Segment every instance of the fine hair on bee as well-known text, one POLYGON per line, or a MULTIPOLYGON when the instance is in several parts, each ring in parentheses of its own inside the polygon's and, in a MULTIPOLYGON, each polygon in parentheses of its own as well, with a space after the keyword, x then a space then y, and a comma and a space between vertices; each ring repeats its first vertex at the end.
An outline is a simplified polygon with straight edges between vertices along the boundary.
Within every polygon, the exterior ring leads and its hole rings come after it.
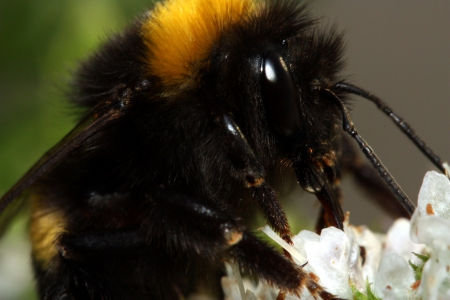
POLYGON ((415 133, 410 126, 379 98, 348 82, 345 73, 343 35, 334 27, 320 27, 319 20, 310 15, 307 2, 288 0, 167 0, 158 3, 121 33, 112 36, 80 66, 74 77, 70 101, 85 112, 77 126, 44 156, 0 199, 0 210, 6 219, 10 209, 26 198, 31 204, 30 230, 33 265, 40 299, 183 299, 200 290, 221 298, 220 278, 224 275, 224 261, 234 261, 247 273, 280 289, 282 293, 299 295, 306 289, 315 297, 325 299, 336 298, 285 255, 257 238, 252 231, 249 208, 257 206, 269 225, 287 242, 291 242, 292 233, 285 213, 277 197, 275 182, 282 171, 290 169, 301 187, 316 196, 322 206, 315 230, 332 225, 343 230, 340 181, 343 172, 350 172, 390 214, 410 217, 415 207, 355 128, 347 108, 350 95, 356 95, 372 102, 394 122, 441 171, 445 173, 445 164, 415 133), (361 152, 369 159, 368 163, 359 157, 361 152))

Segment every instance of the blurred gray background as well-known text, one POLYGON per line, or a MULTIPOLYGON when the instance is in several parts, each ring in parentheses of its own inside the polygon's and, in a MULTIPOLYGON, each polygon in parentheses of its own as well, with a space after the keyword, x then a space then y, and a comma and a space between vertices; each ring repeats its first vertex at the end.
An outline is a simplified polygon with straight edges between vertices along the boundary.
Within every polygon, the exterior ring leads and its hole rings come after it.
MULTIPOLYGON (((450 17, 450 1, 383 1, 321 1, 316 3, 315 13, 324 16, 325 23, 336 23, 340 29, 346 32, 348 66, 347 72, 351 77, 353 83, 377 95, 390 105, 392 109, 405 119, 443 160, 450 159, 450 136, 447 131, 450 127, 450 17)), ((355 125, 360 133, 372 147, 395 178, 412 200, 416 201, 421 182, 425 172, 434 168, 426 159, 383 113, 377 110, 374 105, 361 98, 355 98, 352 116, 355 125)), ((361 223, 379 223, 371 216, 379 209, 360 199, 362 194, 354 193, 350 183, 345 182, 346 209, 351 210, 351 221, 356 224, 361 223)), ((381 224, 384 229, 386 224, 381 224)))
MULTIPOLYGON (((108 32, 118 30, 150 4, 146 1, 100 0, 96 1, 84 0, 9 1, 0 0, 0 194, 4 193, 42 154, 62 137, 73 125, 73 118, 67 118, 68 111, 61 92, 70 73, 77 61, 90 53, 108 32)), ((350 75, 353 83, 378 95, 415 128, 418 134, 444 159, 450 159, 450 141, 448 137, 450 102, 450 2, 445 0, 429 1, 319 1, 314 2, 313 14, 323 17, 325 24, 335 24, 346 33, 348 67, 345 74, 350 75)), ((415 201, 424 173, 434 168, 420 153, 374 105, 356 97, 352 117, 357 129, 373 148, 409 196, 415 201)), ((31 286, 28 251, 23 232, 27 222, 24 215, 0 242, 0 300, 33 299, 25 285, 31 286)), ((368 225, 378 229, 386 229, 390 220, 364 198, 350 180, 344 180, 345 210, 351 210, 351 223, 368 225)), ((289 208, 290 218, 307 218, 317 206, 311 197, 295 195, 299 207, 294 210, 289 208)))

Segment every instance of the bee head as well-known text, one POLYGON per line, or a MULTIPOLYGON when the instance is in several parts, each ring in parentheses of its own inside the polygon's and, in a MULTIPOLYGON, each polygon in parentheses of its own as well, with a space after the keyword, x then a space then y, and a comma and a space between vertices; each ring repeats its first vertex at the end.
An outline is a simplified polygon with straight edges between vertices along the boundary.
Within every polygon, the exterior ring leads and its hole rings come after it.
POLYGON ((342 36, 333 29, 317 30, 317 20, 309 16, 307 4, 301 1, 281 0, 257 2, 250 0, 213 0, 209 1, 192 0, 184 2, 168 1, 158 4, 151 15, 147 16, 142 23, 141 33, 146 47, 145 63, 147 75, 157 79, 161 98, 170 103, 194 99, 197 105, 214 107, 212 114, 228 113, 233 116, 257 154, 271 162, 278 151, 284 157, 297 156, 313 147, 319 153, 329 151, 330 143, 323 142, 332 140, 340 113, 338 107, 316 92, 321 88, 330 88, 341 79, 339 73, 343 66, 342 54, 343 48, 342 36), (185 14, 177 13, 187 9, 195 10, 191 18, 186 18, 185 14))
POLYGON ((257 144, 269 145, 270 149, 256 150, 261 153, 270 153, 273 145, 281 150, 283 156, 296 156, 305 149, 326 147, 323 151, 329 151, 328 146, 324 147, 324 141, 329 141, 334 132, 341 113, 335 104, 322 96, 318 91, 323 88, 332 88, 335 83, 342 79, 339 72, 345 66, 342 58, 343 48, 342 35, 332 28, 321 31, 317 29, 317 20, 310 17, 305 4, 292 1, 268 1, 255 8, 251 14, 225 31, 211 53, 207 71, 202 75, 205 88, 212 88, 208 93, 212 99, 220 99, 225 110, 232 112, 249 140, 257 148, 257 144))

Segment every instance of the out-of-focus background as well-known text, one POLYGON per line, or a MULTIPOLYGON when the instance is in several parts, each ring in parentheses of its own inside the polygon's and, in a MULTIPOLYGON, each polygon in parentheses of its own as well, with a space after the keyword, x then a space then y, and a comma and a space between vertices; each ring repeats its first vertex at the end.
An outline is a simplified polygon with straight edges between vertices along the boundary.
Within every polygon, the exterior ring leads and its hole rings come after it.
MULTIPOLYGON (((38 1, 24 0, 16 1, 0 0, 0 194, 4 193, 41 155, 69 131, 75 122, 64 100, 64 91, 71 73, 78 61, 90 54, 108 34, 119 30, 151 4, 147 0, 54 0, 38 1)), ((351 75, 352 82, 378 95, 411 124, 436 152, 444 158, 450 158, 450 142, 447 130, 450 126, 450 24, 450 2, 443 0, 429 2, 355 1, 322 1, 314 2, 313 14, 325 17, 323 21, 330 25, 335 23, 339 29, 346 32, 348 67, 345 74, 351 75)), ((357 129, 370 144, 409 196, 415 200, 425 171, 433 169, 431 165, 383 114, 364 99, 356 99, 352 117, 357 129)), ((0 242, 0 300, 34 299, 32 277, 29 265, 29 247, 23 234, 27 224, 26 214, 20 215, 0 242)), ((374 214, 379 210, 366 201, 350 180, 344 181, 345 209, 350 210, 352 223, 359 224, 364 223, 379 229, 385 229, 390 220, 382 214, 374 214)), ((306 216, 317 207, 309 197, 302 194, 299 198, 301 216, 306 216)))
MULTIPOLYGON (((383 0, 381 1, 321 1, 316 3, 316 13, 325 17, 324 21, 337 24, 339 28, 346 32, 348 66, 347 71, 353 83, 376 94, 389 104, 393 110, 403 117, 432 148, 439 155, 445 160, 450 160, 450 136, 447 132, 450 127, 450 17, 450 2, 441 0, 428 2, 413 1, 409 2, 383 0)), ((372 147, 404 190, 413 201, 417 201, 418 192, 425 172, 434 168, 425 158, 385 115, 378 111, 372 103, 360 98, 356 98, 352 114, 353 122, 360 133, 372 147)), ((360 200, 361 194, 357 194, 345 202, 344 209, 352 211, 351 221, 356 224, 363 223, 387 228, 383 217, 372 217, 378 208, 360 200)), ((345 195, 351 195, 353 188, 350 182, 344 182, 345 195)))
MULTIPOLYGON (((78 62, 95 50, 99 43, 107 37, 109 33, 121 30, 136 16, 140 14, 150 5, 150 1, 136 0, 48 0, 41 1, 25 0, 14 1, 0 0, 0 194, 3 195, 40 156, 67 133, 74 124, 75 120, 64 98, 71 72, 76 67, 78 62)), ((35 299, 29 257, 30 249, 26 239, 27 215, 23 214, 0 241, 0 300, 24 300, 35 299)))

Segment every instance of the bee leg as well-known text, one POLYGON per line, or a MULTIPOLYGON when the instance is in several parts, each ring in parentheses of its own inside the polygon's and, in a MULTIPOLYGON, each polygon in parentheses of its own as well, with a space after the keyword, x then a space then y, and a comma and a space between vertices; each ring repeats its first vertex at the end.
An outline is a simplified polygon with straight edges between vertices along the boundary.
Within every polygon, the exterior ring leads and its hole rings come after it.
POLYGON ((258 275, 258 278, 263 279, 269 283, 274 284, 283 290, 288 291, 296 295, 300 295, 301 291, 305 287, 308 275, 302 270, 300 266, 296 266, 293 262, 279 253, 277 251, 248 232, 245 232, 241 241, 237 244, 230 248, 230 256, 237 261, 241 269, 243 269, 258 275))
POLYGON ((375 201, 387 213, 394 218, 404 217, 405 218, 410 218, 409 214, 406 210, 403 205, 401 205, 383 180, 373 167, 363 161, 353 145, 348 137, 344 135, 342 139, 342 146, 341 165, 344 171, 350 172, 353 176, 358 186, 361 186, 371 200, 375 201))
POLYGON ((296 265, 290 260, 243 228, 235 217, 229 213, 226 207, 216 207, 211 204, 205 204, 195 198, 187 197, 165 189, 153 190, 152 196, 153 204, 148 220, 144 225, 149 244, 154 240, 165 245, 169 251, 189 253, 189 258, 197 254, 202 261, 217 264, 226 259, 236 260, 239 264, 251 273, 287 292, 299 295, 304 287, 310 290, 312 294, 325 299, 334 299, 333 295, 326 292, 313 277, 303 271, 301 267, 296 265), (160 235, 164 232, 173 234, 160 235), (164 215, 164 222, 160 219, 164 215))
POLYGON ((339 186, 333 184, 333 187, 328 186, 323 188, 319 193, 316 193, 316 195, 321 204, 321 208, 319 214, 319 216, 316 222, 315 229, 316 233, 320 234, 321 230, 327 227, 333 226, 342 230, 343 230, 344 213, 343 213, 341 205, 341 190, 339 186))
POLYGON ((260 279, 264 280, 279 287, 282 293, 290 293, 299 297, 305 287, 315 299, 324 299, 329 300, 338 298, 324 290, 318 283, 319 279, 316 275, 307 273, 298 265, 294 265, 292 261, 278 253, 275 249, 258 239, 249 232, 245 231, 241 241, 230 248, 231 257, 237 261, 241 269, 246 270, 258 275, 260 279))
POLYGON ((80 235, 69 235, 65 234, 59 237, 58 242, 58 249, 61 256, 67 260, 82 260, 88 256, 100 254, 104 251, 112 252, 124 250, 145 245, 145 238, 141 231, 134 229, 136 230, 122 230, 80 235))
POLYGON ((253 198, 257 200, 260 207, 261 208, 268 223, 285 241, 292 244, 291 240, 292 234, 286 215, 280 203, 279 202, 275 192, 266 182, 265 182, 258 187, 252 187, 251 190, 253 198))
POLYGON ((344 229, 343 224, 344 219, 344 215, 340 204, 340 200, 341 190, 336 186, 332 188, 329 184, 325 184, 321 191, 315 193, 322 206, 319 218, 316 224, 316 232, 320 232, 325 227, 333 226, 342 230, 344 229))
POLYGON ((146 211, 147 216, 143 222, 141 227, 148 244, 155 242, 162 244, 175 255, 181 253, 190 254, 201 257, 205 260, 214 263, 223 258, 224 251, 241 240, 244 227, 240 224, 239 220, 224 208, 219 208, 214 205, 198 198, 188 196, 163 188, 158 188, 151 191, 150 207, 146 211))
POLYGON ((293 158, 293 168, 299 183, 306 191, 315 194, 322 206, 316 226, 316 232, 319 233, 325 227, 333 226, 343 230, 344 215, 340 204, 341 200, 340 177, 341 174, 336 165, 335 159, 324 157, 318 166, 307 162, 302 161, 297 158, 293 158))
POLYGON ((325 228, 329 227, 327 219, 326 213, 323 207, 320 207, 320 209, 317 220, 315 226, 315 232, 318 234, 320 234, 321 230, 325 228))
POLYGON ((231 116, 224 114, 217 118, 217 122, 221 127, 226 129, 226 133, 227 151, 233 165, 234 170, 232 175, 243 183, 245 187, 250 189, 254 198, 258 202, 259 206, 263 212, 268 223, 283 239, 290 243, 292 234, 286 215, 279 202, 275 192, 265 181, 265 171, 263 167, 256 157, 254 152, 239 127, 231 116))
POLYGON ((179 252, 189 253, 191 258, 195 255, 199 256, 201 260, 217 264, 226 259, 236 260, 240 266, 262 279, 275 285, 281 289, 294 294, 300 294, 302 288, 307 288, 318 293, 328 294, 298 266, 279 252, 265 243, 259 240, 251 233, 239 224, 239 220, 230 213, 226 207, 216 207, 210 203, 206 204, 196 198, 188 197, 166 189, 162 188, 152 191, 152 199, 154 203, 147 221, 144 226, 149 244, 154 240, 166 245, 167 249, 172 249, 179 254, 179 252))
POLYGON ((195 197, 187 196, 163 187, 151 189, 147 198, 142 200, 146 203, 141 205, 136 216, 136 220, 142 220, 140 224, 130 229, 113 229, 106 231, 74 235, 63 234, 58 238, 57 243, 60 255, 65 259, 72 260, 81 260, 93 253, 105 251, 111 252, 124 250, 126 248, 140 247, 156 243, 163 244, 166 248, 178 253, 183 252, 188 254, 192 253, 212 259, 219 257, 221 251, 236 243, 241 239, 243 227, 237 218, 225 209, 219 209, 213 204, 195 197))
POLYGON ((152 207, 148 218, 148 222, 144 222, 143 228, 145 228, 147 241, 150 245, 153 241, 161 243, 170 251, 174 251, 174 255, 179 255, 180 251, 187 253, 191 256, 198 256, 200 260, 217 264, 226 259, 236 260, 241 267, 283 290, 293 294, 299 294, 303 288, 307 288, 312 294, 325 299, 334 299, 334 296, 326 292, 318 283, 318 279, 303 271, 301 267, 296 265, 282 254, 256 237, 242 226, 237 218, 230 213, 226 207, 222 206, 218 207, 211 203, 205 203, 198 198, 188 197, 164 188, 152 190, 152 207))

